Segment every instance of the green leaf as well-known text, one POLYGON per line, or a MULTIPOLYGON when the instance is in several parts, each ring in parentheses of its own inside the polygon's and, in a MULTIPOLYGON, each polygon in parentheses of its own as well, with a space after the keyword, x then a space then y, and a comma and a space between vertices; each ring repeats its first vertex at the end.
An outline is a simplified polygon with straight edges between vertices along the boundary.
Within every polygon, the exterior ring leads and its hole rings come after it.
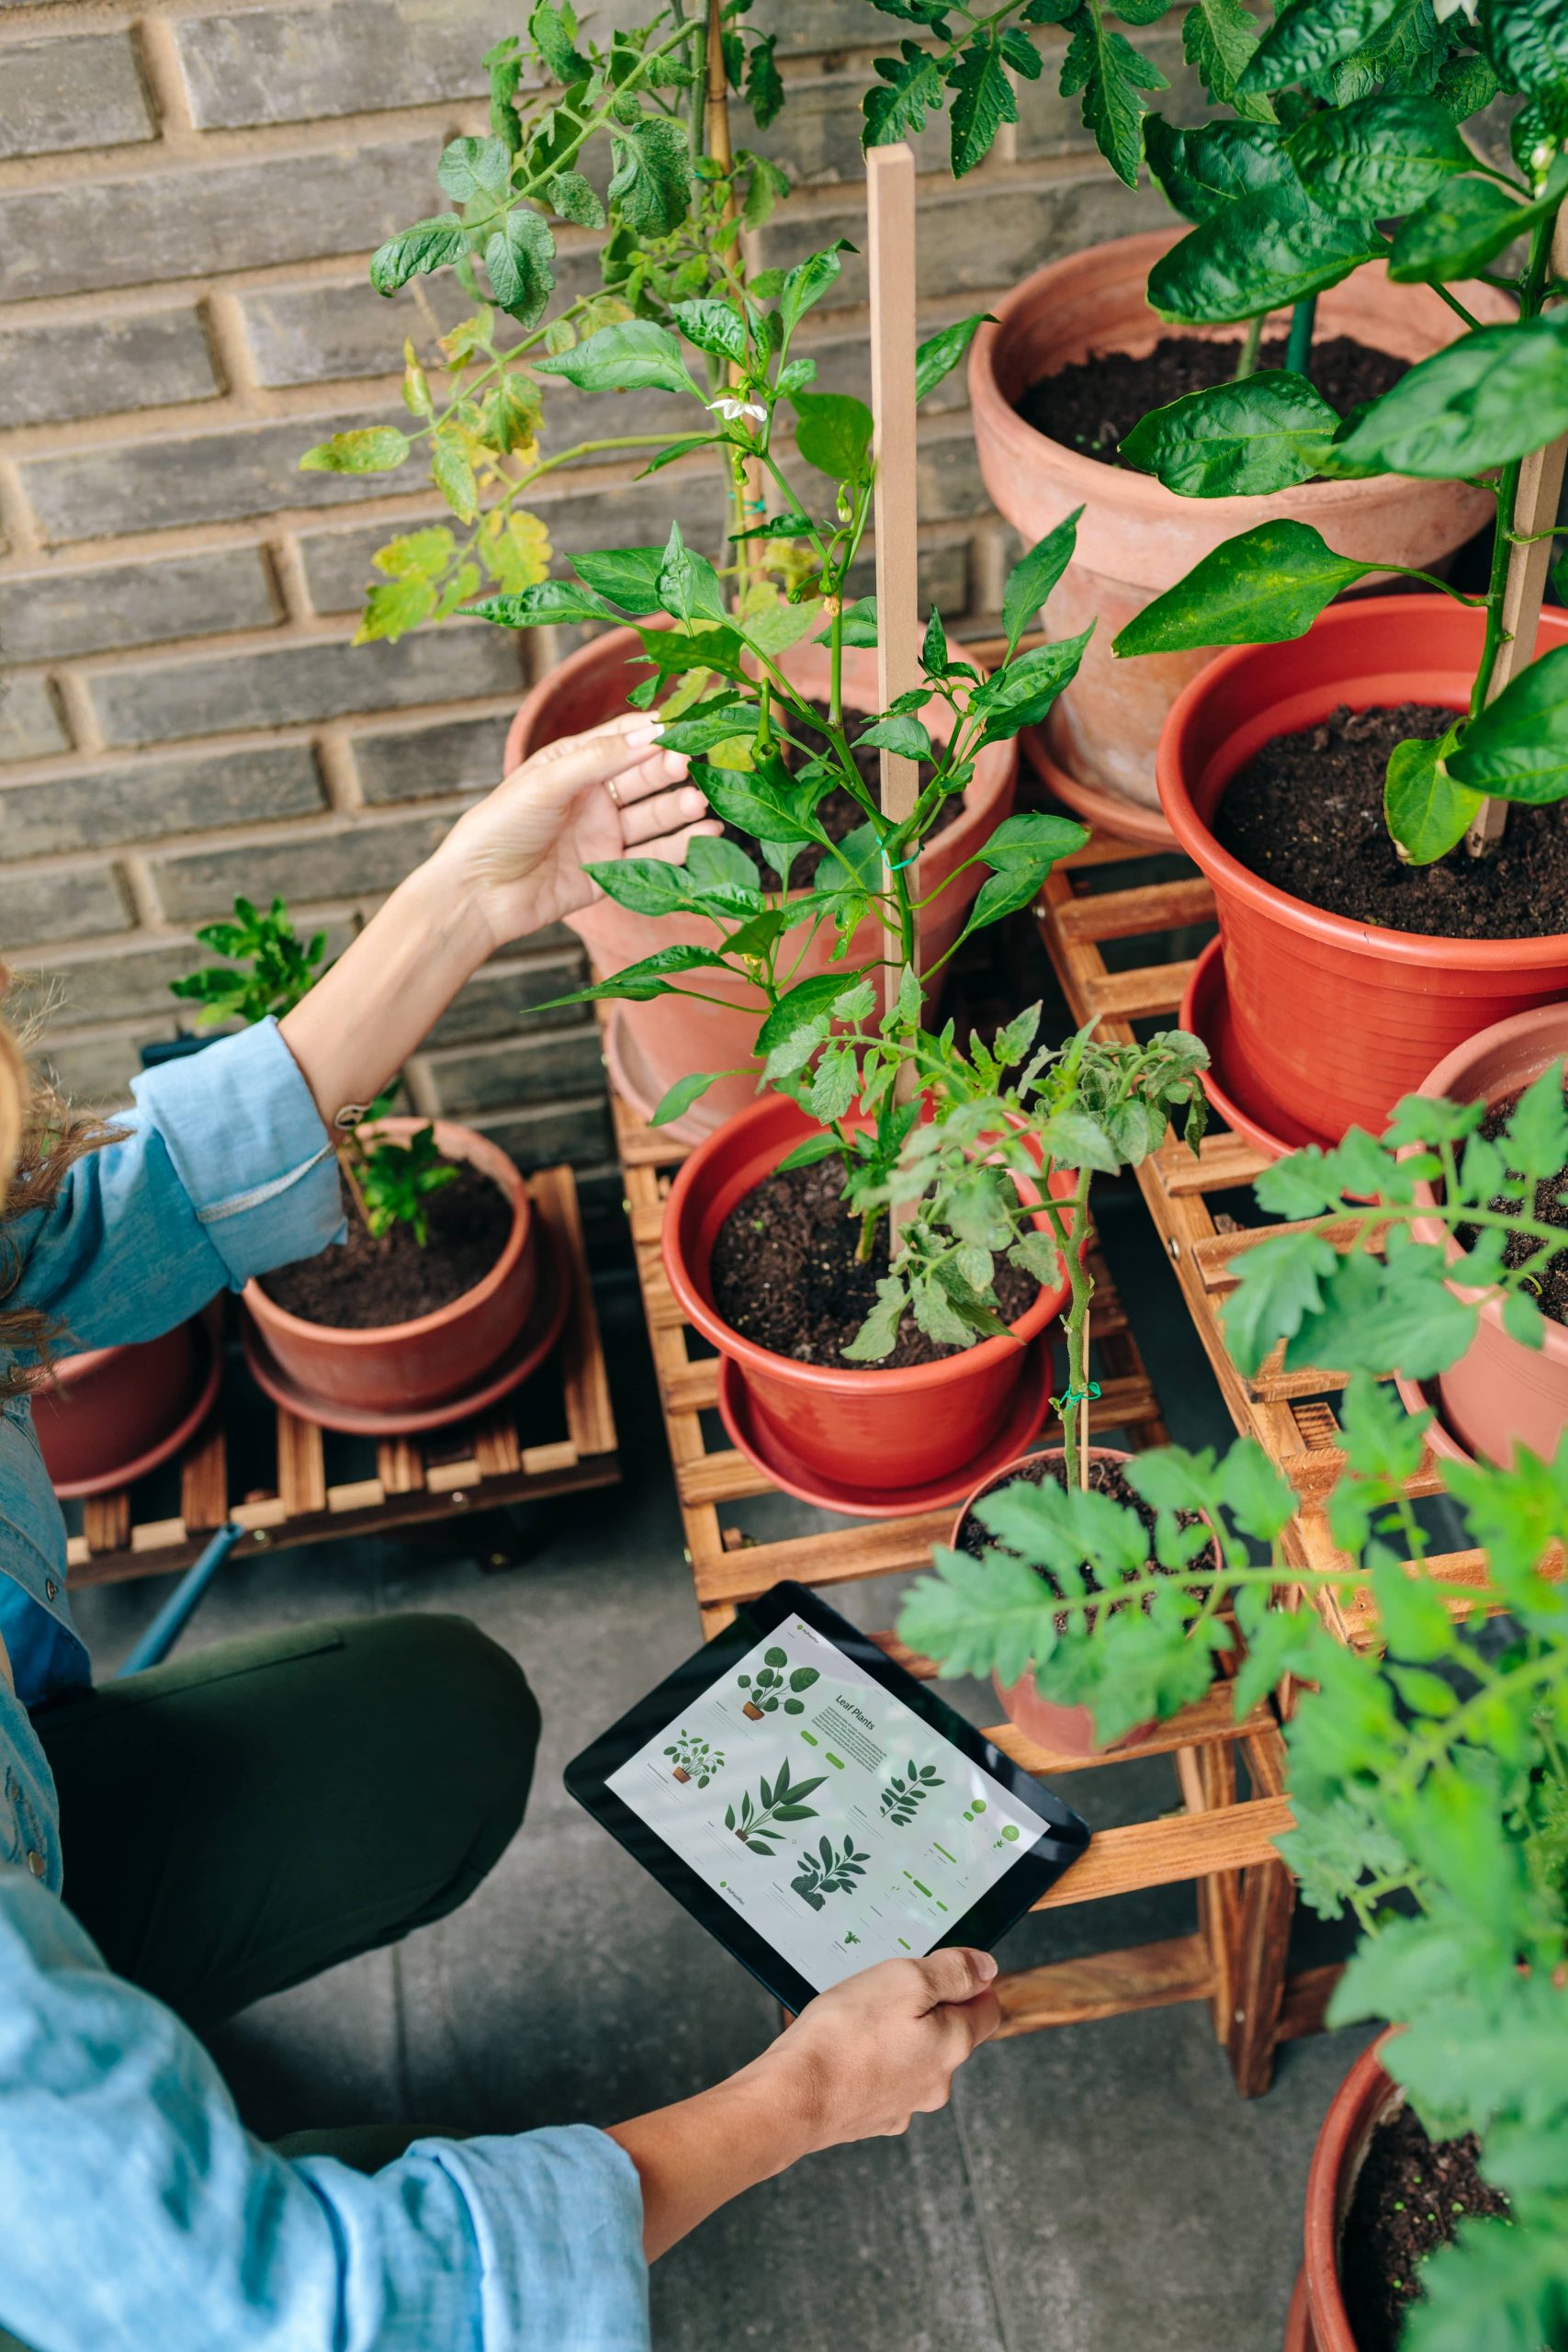
POLYGON ((829 1132, 825 1131, 810 1136, 797 1146, 778 1163, 776 1172, 780 1173, 812 1165, 839 1151, 840 1148, 835 1136, 829 1132))
POLYGON ((613 128, 612 141, 615 169, 607 189, 609 206, 638 238, 656 239, 671 236, 686 218, 693 184, 690 155, 684 128, 668 118, 649 115, 613 128))
POLYGON ((750 774, 705 768, 692 777, 705 792, 714 814, 762 842, 796 844, 826 838, 810 813, 827 786, 802 786, 776 764, 772 770, 762 765, 750 774))
POLYGON ((657 389, 702 397, 684 364, 679 341, 669 330, 649 320, 635 319, 607 324, 570 350, 532 362, 537 374, 560 377, 581 389, 589 390, 657 389))
POLYGON ((514 208, 507 216, 503 226, 487 239, 484 249, 485 269, 497 302, 525 329, 532 327, 543 314, 556 280, 550 266, 557 247, 548 225, 541 214, 525 205, 514 208))
POLYGON ((858 744, 886 750, 898 756, 913 760, 930 760, 934 756, 930 736, 924 724, 912 714, 893 712, 876 720, 856 738, 858 744))
POLYGON ((993 34, 986 34, 966 46, 948 71, 954 93, 951 114, 951 165, 954 178, 963 176, 986 158, 1002 124, 1018 121, 1016 101, 993 34))
POLYGON ((1469 177, 1450 184, 1396 226, 1389 267, 1390 277, 1398 283, 1441 283, 1468 277, 1486 267, 1531 225, 1544 207, 1521 205, 1494 181, 1469 177))
POLYGON ((1258 23, 1243 0, 1192 0, 1182 19, 1182 40, 1185 57, 1213 101, 1235 107, 1239 114, 1263 122, 1272 119, 1272 107, 1261 94, 1242 94, 1238 83, 1258 43, 1258 23))
POLYGON ((436 177, 444 192, 460 205, 487 195, 495 196, 507 187, 511 167, 511 153, 502 138, 458 137, 448 142, 437 164, 436 177))
POLYGON ((1145 94, 1169 87, 1168 78, 1129 43, 1122 33, 1107 24, 1100 0, 1086 0, 1066 21, 1071 37, 1061 71, 1060 90, 1063 97, 1082 94, 1082 119, 1111 166, 1130 187, 1135 185, 1141 155, 1145 94))
POLYGON ((605 225, 606 216, 596 191, 581 174, 574 170, 568 170, 556 175, 548 184, 548 195, 552 208, 558 218, 571 224, 590 229, 603 229, 605 225))
POLYGON ((916 401, 920 401, 942 381, 964 356, 980 326, 991 322, 991 313, 979 313, 956 321, 919 345, 916 354, 916 401))
POLYGON ((786 273, 778 296, 778 312, 786 344, 807 311, 821 300, 840 276, 841 269, 840 253, 854 250, 846 240, 840 240, 836 244, 815 253, 786 273))
POLYGON ((1294 1336, 1306 1314, 1321 1305, 1323 1283, 1336 1273, 1339 1261, 1334 1248, 1318 1233, 1308 1228, 1267 1236, 1234 1261, 1239 1283, 1221 1309, 1227 1340, 1239 1369, 1248 1375, 1256 1373, 1275 1340, 1294 1336))
POLYGON ((776 33, 754 41, 748 57, 745 88, 747 100, 760 130, 767 130, 782 111, 785 102, 785 90, 776 62, 776 33))
POLYGON ((518 592, 480 599, 467 608, 471 615, 505 628, 524 628, 563 623, 617 621, 622 617, 612 605, 590 587, 575 582, 547 580, 518 592))
POLYGON ((829 1012, 852 981, 860 978, 870 967, 863 967, 852 972, 833 972, 812 975, 789 989, 770 1012, 757 1035, 756 1050, 766 1055, 829 1012))
POLYGON ((1172 207, 1196 224, 1213 219, 1245 196, 1284 186, 1295 198, 1294 174, 1282 133, 1276 127, 1223 121, 1190 128, 1174 127, 1157 114, 1149 117, 1145 126, 1145 145, 1150 171, 1172 207))
POLYGON ((1487 0, 1482 20, 1482 44, 1506 89, 1532 96, 1553 97, 1568 92, 1568 13, 1561 0, 1487 0))
POLYGON ((1238 322, 1327 290, 1382 250, 1371 225, 1342 220, 1312 205, 1300 194, 1280 187, 1243 198, 1198 226, 1154 264, 1148 282, 1148 300, 1161 316, 1178 322, 1238 322))
POLYGON ((433 478, 453 513, 464 523, 473 523, 479 513, 478 486, 471 463, 463 442, 457 433, 437 429, 429 445, 433 478))
POLYGON ((460 260, 467 247, 462 224, 456 215, 448 214, 422 220, 387 241, 373 254, 369 266, 369 278, 375 289, 385 297, 396 293, 412 277, 429 273, 460 260))
POLYGON ((421 624, 434 609, 437 593, 427 579, 412 574, 373 583, 367 593, 364 613, 352 642, 358 644, 380 640, 394 641, 421 624))
POLYGON ((701 555, 686 548, 677 521, 672 522, 657 583, 661 606, 676 618, 690 624, 705 621, 726 626, 728 616, 722 588, 713 566, 701 555))
POLYGON ((1534 805, 1552 804, 1568 795, 1568 647, 1556 646, 1521 671, 1488 707, 1466 724, 1460 749, 1450 756, 1448 763, 1454 779, 1475 794, 1534 805))
POLYGON ((743 359, 748 341, 745 322, 727 302, 708 298, 700 298, 674 303, 671 311, 686 340, 703 351, 735 362, 743 359))
POLYGON ((1354 429, 1337 446, 1337 456, 1359 470, 1385 470, 1432 479, 1461 480, 1540 447, 1568 428, 1568 316, 1549 315, 1474 330, 1415 367, 1364 413, 1354 429))
POLYGON ((1010 571, 1004 591, 1002 617, 1010 658, 1022 635, 1038 618, 1046 601, 1063 575, 1075 552, 1077 522, 1083 511, 1081 504, 1036 543, 1010 571))
POLYGON ((351 474, 389 470, 401 465, 408 458, 412 446, 406 435, 392 426, 373 426, 341 433, 307 451, 299 460, 299 469, 351 474))
POLYGON ((1376 567, 1335 555, 1314 527, 1287 518, 1258 526, 1227 541, 1202 559, 1176 586, 1154 600, 1120 632, 1112 649, 1122 656, 1201 649, 1221 644, 1281 642, 1303 635, 1334 597, 1376 567))
POLYGON ((1182 397, 1145 417, 1120 445, 1120 455, 1129 464, 1156 476, 1166 487, 1186 497, 1269 494, 1315 478, 1320 459, 1339 427, 1339 417, 1305 378, 1272 368, 1235 382, 1224 383, 1182 397))
POLYGON ((938 61, 911 40, 902 41, 898 58, 880 57, 873 62, 878 80, 867 89, 863 99, 863 144, 868 148, 918 135, 924 128, 928 115, 940 112, 945 101, 938 61))
POLYGON ((983 716, 986 722, 980 743, 1009 740, 1025 727, 1037 724, 1049 712, 1059 694, 1076 674, 1093 628, 1093 624, 1075 638, 1032 648, 993 673, 970 697, 970 716, 983 716))
POLYGON ((623 968, 614 976, 562 996, 538 1010, 557 1009, 564 1005, 615 1000, 646 1001, 671 992, 672 980, 683 973, 723 967, 725 957, 716 950, 679 944, 661 949, 623 968))
POLYGON ((727 702, 706 707, 666 722, 660 739, 660 749, 692 755, 705 753, 743 735, 753 735, 757 721, 756 707, 745 703, 727 702))
POLYGON ((576 571, 593 591, 622 607, 624 611, 639 616, 662 609, 658 582, 664 564, 665 549, 658 547, 635 547, 586 552, 572 559, 576 571))
POLYGON ((802 392, 795 395, 792 403, 797 416, 796 447, 804 461, 837 481, 861 481, 866 471, 874 422, 870 408, 853 395, 802 392))
POLYGON ((1403 213, 1424 202, 1456 174, 1470 170, 1475 160, 1447 111, 1433 100, 1417 97, 1376 97, 1310 116, 1289 138, 1290 155, 1313 201, 1325 210, 1358 220, 1403 213))
POLYGON ((1300 0, 1281 12, 1266 34, 1237 84, 1242 92, 1269 92, 1319 75, 1368 43, 1403 0, 1300 0))
MULTIPOLYGON (((876 597, 870 595, 860 599, 844 610, 840 617, 840 641, 845 648, 874 648, 877 641, 876 597)), ((819 633, 815 642, 826 644, 831 641, 831 628, 819 633)))
POLYGON ((1482 795, 1456 784, 1449 774, 1445 760, 1457 741, 1457 729, 1451 728, 1442 739, 1404 741, 1390 752, 1385 781, 1384 808, 1389 831, 1413 865, 1426 865, 1446 855, 1463 836, 1481 804, 1482 795))
POLYGON ((688 878, 682 870, 666 861, 650 857, 628 857, 589 864, 583 869, 612 900, 637 913, 660 917, 691 908, 692 895, 688 878))
POLYGON ((671 1123, 682 1116, 701 1096, 715 1080, 717 1073, 694 1072, 677 1080, 661 1098, 649 1116, 649 1124, 654 1126, 671 1123))
POLYGON ((548 0, 537 0, 528 17, 528 34, 551 81, 566 87, 587 79, 592 69, 573 46, 575 25, 570 13, 548 0))

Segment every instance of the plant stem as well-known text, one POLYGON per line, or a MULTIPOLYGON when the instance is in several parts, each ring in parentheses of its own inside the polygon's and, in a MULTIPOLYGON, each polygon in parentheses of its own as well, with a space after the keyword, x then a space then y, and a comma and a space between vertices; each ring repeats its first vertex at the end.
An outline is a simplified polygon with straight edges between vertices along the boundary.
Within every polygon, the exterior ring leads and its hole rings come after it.
POLYGON ((1264 320, 1261 314, 1248 321, 1245 330, 1236 364, 1233 372, 1233 381, 1239 381, 1248 378, 1256 371, 1261 342, 1264 320))
POLYGON ((1294 305, 1289 334, 1285 361, 1287 370, 1310 379, 1310 359, 1315 326, 1317 299, 1314 295, 1303 298, 1294 305))
POLYGON ((1065 1230, 1065 1221, 1055 1206, 1049 1211, 1067 1272, 1070 1295, 1066 1332, 1067 1354, 1066 1400, 1062 1412, 1065 1481, 1068 1487, 1088 1487, 1089 1402, 1088 1350, 1089 1317, 1094 1286, 1085 1258, 1090 1173, 1086 1170, 1078 1171, 1069 1229, 1065 1230))

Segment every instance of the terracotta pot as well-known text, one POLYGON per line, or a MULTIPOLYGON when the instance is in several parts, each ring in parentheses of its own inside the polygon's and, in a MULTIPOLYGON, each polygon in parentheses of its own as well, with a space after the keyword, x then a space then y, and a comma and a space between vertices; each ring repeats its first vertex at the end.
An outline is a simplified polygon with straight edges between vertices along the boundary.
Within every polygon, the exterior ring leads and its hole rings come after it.
MULTIPOLYGON (((1179 842, 1213 886, 1222 938, 1234 1059, 1247 1076, 1249 1105, 1263 1125, 1290 1145, 1338 1140, 1352 1124, 1380 1134, 1397 1099, 1419 1087, 1438 1062, 1478 1031, 1568 993, 1568 935, 1462 941, 1362 924, 1307 905, 1247 870, 1215 842, 1211 821, 1229 780, 1271 738, 1312 727, 1342 704, 1356 709, 1411 702, 1465 708, 1483 644, 1483 616, 1436 594, 1330 607, 1303 638, 1286 644, 1233 648, 1217 658, 1178 697, 1160 741, 1158 769, 1162 802, 1179 842)), ((1536 652, 1568 641, 1568 612, 1542 613, 1536 652)))
MULTIPOLYGON (((480 1282, 434 1312, 388 1327, 349 1329, 315 1323, 291 1314, 269 1298, 255 1279, 246 1283, 243 1300, 277 1365, 301 1388, 321 1402, 377 1412, 424 1409, 472 1389, 517 1337, 534 1305, 538 1281, 537 1235, 524 1179, 506 1154, 486 1137, 465 1126, 440 1120, 434 1122, 436 1143, 443 1156, 478 1168, 497 1184, 512 1204, 513 1225, 497 1261, 480 1282)), ((389 1118, 363 1132, 403 1139, 431 1122, 412 1118, 389 1118)))
MULTIPOLYGON (((1149 476, 1095 459, 1050 439, 1024 422, 1013 404, 1033 380, 1108 350, 1142 355, 1174 330, 1146 304, 1148 270, 1186 229, 1176 227, 1110 242, 1048 265, 1017 286, 971 346, 969 387, 980 469, 995 505, 1031 545, 1082 504, 1075 560, 1050 600, 1054 637, 1097 626, 1078 674, 1055 705, 1044 729, 1054 759, 1082 785, 1104 787, 1154 808, 1154 760, 1160 728, 1174 697, 1213 656, 1201 651, 1116 661, 1111 640, 1139 612, 1223 540, 1280 516, 1311 522, 1338 553, 1435 571, 1493 514, 1491 495, 1465 485, 1385 476, 1354 482, 1312 483, 1265 497, 1179 497, 1149 476)), ((1461 326, 1426 288, 1393 286, 1377 263, 1318 298, 1318 334, 1351 334, 1369 345, 1416 361, 1453 340, 1461 326)), ((1478 317, 1502 319, 1509 313, 1500 294, 1480 286, 1464 294, 1478 317)), ((1180 330, 1234 339, 1236 328, 1180 330)), ((1289 323, 1283 311, 1269 331, 1289 323)))
MULTIPOLYGON (((1032 1670, 1008 1686, 993 1675, 993 1685, 1008 1719, 1029 1738, 1054 1754, 1083 1758, 1135 1746, 1158 1728, 1157 1718, 1134 1726, 1114 1743, 1102 1742, 1097 1737, 1091 1711, 1087 1705, 1060 1703, 1048 1699, 1040 1691, 1032 1670)), ((959 1510, 950 1541, 953 1548, 959 1548, 964 1521, 984 1496, 1012 1482, 1034 1461, 1063 1459, 1060 1447, 1035 1455, 1022 1454, 979 1483, 959 1510)), ((1090 1446, 1089 1460, 1121 1468, 1133 1458, 1127 1451, 1090 1446)))
MULTIPOLYGON (((1044 1291, 1010 1327, 1011 1336, 992 1338, 949 1358, 905 1369, 816 1366, 780 1356, 743 1338, 721 1319, 713 1304, 709 1267, 714 1242, 729 1212, 815 1125, 784 1098, 765 1096, 728 1122, 684 1160, 671 1190, 662 1227, 665 1270, 682 1311, 742 1375, 752 1420, 787 1453, 832 1481, 861 1487, 872 1480, 890 1490, 927 1485, 969 1462, 1006 1411, 1027 1361, 1024 1343, 1034 1339, 1060 1309, 1067 1285, 1044 1291)), ((1071 1195, 1071 1175, 1056 1170, 1050 1188, 1058 1199, 1071 1195)), ((1042 1209, 1033 1221, 1048 1232, 1048 1218, 1042 1209)))
POLYGON ((1403 2095, 1384 2071, 1381 2060, 1393 2034, 1386 2031, 1357 2060, 1331 2104, 1314 2146, 1307 2185, 1304 2222, 1304 2260, 1286 2330, 1286 2352, 1359 2352, 1346 2310, 1339 2278, 1339 2245, 1360 2166, 1375 2127, 1403 2102, 1403 2095))
MULTIPOLYGON (((728 1071, 669 1132, 679 1140, 706 1136, 755 1098, 753 1041, 765 1005, 756 991, 721 973, 702 975, 704 992, 725 1000, 716 1006, 684 995, 615 1006, 610 1051, 617 1090, 646 1116, 675 1081, 696 1070, 728 1071)), ((598 725, 626 708, 627 692, 647 673, 636 632, 621 628, 581 647, 531 691, 513 720, 506 746, 507 771, 548 741, 598 725)), ((983 750, 958 814, 928 848, 914 870, 921 897, 939 889, 1011 811, 1017 775, 1017 746, 1010 741, 983 750)), ((713 945, 719 935, 716 926, 701 921, 646 917, 603 899, 568 919, 588 948, 596 976, 607 977, 662 947, 682 944, 713 945)), ((922 916, 924 960, 933 963, 952 944, 988 869, 974 865, 922 916)), ((790 650, 780 665, 797 687, 826 701, 829 683, 828 650, 808 644, 790 650)), ((860 711, 877 707, 875 653, 852 648, 844 655, 843 687, 846 703, 860 711)), ((819 928, 795 973, 801 978, 828 969, 836 936, 829 923, 819 928)), ((883 934, 869 920, 856 933, 845 962, 869 961, 880 955, 883 934)), ((925 714, 934 738, 946 740, 952 714, 937 704, 925 714)))
MULTIPOLYGON (((1440 1420, 1469 1452, 1506 1466, 1517 1443, 1549 1461, 1568 1421, 1568 1328, 1543 1317, 1543 1345, 1538 1350, 1513 1340, 1504 1328, 1500 1302, 1483 1292, 1456 1286, 1460 1297, 1481 1304, 1477 1335, 1457 1364, 1438 1378, 1440 1420)), ((1472 1038, 1438 1063, 1419 1090, 1424 1094, 1466 1102, 1494 1103, 1529 1085, 1551 1063, 1568 1055, 1568 1005, 1557 1004, 1521 1013, 1472 1038)), ((1417 1219, 1413 1229, 1419 1239, 1445 1247, 1450 1261, 1461 1254, 1459 1246, 1440 1219, 1417 1219)), ((1419 1185, 1417 1198, 1432 1202, 1431 1187, 1419 1185)))
POLYGON ((193 1319, 152 1340, 82 1352, 55 1360, 48 1384, 34 1394, 31 1412, 45 1467, 56 1492, 79 1496, 126 1484, 168 1457, 216 1389, 216 1353, 198 1319, 193 1319))

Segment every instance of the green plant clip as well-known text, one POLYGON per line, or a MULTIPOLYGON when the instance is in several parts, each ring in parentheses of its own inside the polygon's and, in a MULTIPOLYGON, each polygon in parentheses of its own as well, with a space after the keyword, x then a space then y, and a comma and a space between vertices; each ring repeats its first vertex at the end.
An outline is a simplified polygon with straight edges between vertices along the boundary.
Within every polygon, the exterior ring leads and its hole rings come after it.
POLYGON ((1048 1401, 1053 1411, 1060 1415, 1070 1406, 1077 1403, 1099 1400, 1102 1393, 1100 1382, 1091 1380, 1086 1387, 1071 1387, 1061 1396, 1051 1396, 1048 1401))

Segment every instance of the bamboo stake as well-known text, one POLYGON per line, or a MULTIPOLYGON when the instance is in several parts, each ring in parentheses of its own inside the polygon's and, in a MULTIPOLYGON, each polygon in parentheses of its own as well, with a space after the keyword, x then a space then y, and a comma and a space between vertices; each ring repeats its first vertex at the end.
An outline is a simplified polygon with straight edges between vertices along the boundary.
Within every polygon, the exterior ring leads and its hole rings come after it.
MULTIPOLYGON (((1556 522, 1568 448, 1568 433, 1522 460, 1511 523, 1514 533, 1526 542, 1510 548, 1501 615, 1506 634, 1493 670, 1486 699, 1490 704, 1532 659, 1554 540, 1532 535, 1549 532, 1556 522)), ((1487 854, 1503 837, 1509 803, 1490 797, 1483 802, 1465 836, 1466 849, 1472 857, 1487 854)), ((1568 276, 1568 207, 1558 217, 1551 245, 1551 267, 1554 276, 1568 276)))
MULTIPOLYGON (((873 148, 867 158, 872 386, 876 467, 874 506, 879 701, 882 708, 919 683, 916 469, 915 165, 912 152, 905 143, 873 148)), ((880 803, 889 825, 900 824, 913 812, 918 794, 918 763, 883 749, 880 754, 880 803)), ((912 1067, 900 1072, 898 1099, 908 1100, 916 1083, 912 1067)), ((919 898, 918 866, 910 866, 911 896, 919 898)), ((886 986, 895 995, 902 973, 890 971, 886 986)), ((914 968, 919 971, 919 919, 917 915, 914 968)))

